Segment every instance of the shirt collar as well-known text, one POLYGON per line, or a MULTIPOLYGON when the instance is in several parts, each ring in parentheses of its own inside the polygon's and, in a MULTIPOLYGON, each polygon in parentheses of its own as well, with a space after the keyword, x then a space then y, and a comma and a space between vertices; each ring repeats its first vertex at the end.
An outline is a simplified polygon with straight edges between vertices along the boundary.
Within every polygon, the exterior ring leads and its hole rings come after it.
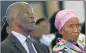
POLYGON ((26 39, 27 38, 23 35, 17 32, 13 31, 11 31, 14 36, 22 43, 24 43, 26 39))

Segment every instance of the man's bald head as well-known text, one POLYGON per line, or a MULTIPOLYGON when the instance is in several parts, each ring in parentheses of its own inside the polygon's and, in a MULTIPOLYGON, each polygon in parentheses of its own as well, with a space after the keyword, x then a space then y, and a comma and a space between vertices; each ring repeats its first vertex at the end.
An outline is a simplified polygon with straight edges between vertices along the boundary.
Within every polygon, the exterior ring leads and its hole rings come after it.
POLYGON ((11 20, 14 19, 14 20, 18 20, 18 17, 24 13, 25 13, 26 10, 26 13, 30 12, 28 13, 32 13, 32 9, 30 5, 28 3, 24 2, 17 2, 12 4, 7 8, 6 12, 6 16, 8 24, 11 26, 10 23, 11 25, 11 20), (27 12, 27 11, 28 11, 29 12, 27 12))
POLYGON ((24 2, 17 2, 12 4, 7 8, 6 15, 7 21, 12 30, 17 31, 29 32, 28 31, 30 32, 33 31, 35 24, 34 25, 35 21, 34 23, 34 17, 32 8, 28 3, 24 2))

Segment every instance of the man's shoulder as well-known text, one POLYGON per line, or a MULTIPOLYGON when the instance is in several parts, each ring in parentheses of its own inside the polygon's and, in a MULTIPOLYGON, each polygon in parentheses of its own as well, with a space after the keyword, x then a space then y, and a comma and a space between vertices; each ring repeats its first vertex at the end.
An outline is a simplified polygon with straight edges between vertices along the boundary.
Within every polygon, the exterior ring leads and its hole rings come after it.
POLYGON ((45 52, 46 53, 50 52, 49 51, 49 48, 45 45, 38 42, 33 42, 33 43, 36 48, 36 49, 40 50, 39 49, 45 52))
POLYGON ((12 52, 11 46, 12 46, 11 40, 8 39, 10 38, 7 38, 1 42, 1 52, 4 53, 12 52))
POLYGON ((41 43, 40 43, 44 48, 48 48, 49 47, 45 45, 41 43))
POLYGON ((34 44, 39 46, 43 48, 47 47, 47 46, 39 42, 34 42, 34 44))
POLYGON ((40 44, 40 45, 43 51, 46 51, 44 52, 49 53, 49 47, 41 43, 40 44))
POLYGON ((12 44, 10 39, 7 37, 6 39, 1 42, 1 46, 4 47, 11 46, 11 44, 12 44))
POLYGON ((13 38, 11 34, 9 34, 7 38, 1 42, 1 47, 7 47, 10 48, 8 47, 13 46, 12 39, 13 38))

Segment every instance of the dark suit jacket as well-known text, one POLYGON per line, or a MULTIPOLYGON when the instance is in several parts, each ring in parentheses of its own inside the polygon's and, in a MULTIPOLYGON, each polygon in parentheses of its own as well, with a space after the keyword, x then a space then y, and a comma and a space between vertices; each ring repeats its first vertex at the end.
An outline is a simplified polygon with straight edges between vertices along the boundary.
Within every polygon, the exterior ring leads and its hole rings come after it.
MULTIPOLYGON (((22 45, 19 41, 15 36, 11 34, 12 35, 9 35, 3 42, 2 40, 1 47, 1 53, 27 53, 23 46, 22 45)), ((36 42, 33 42, 34 45, 38 53, 48 53, 48 50, 46 46, 36 42)))

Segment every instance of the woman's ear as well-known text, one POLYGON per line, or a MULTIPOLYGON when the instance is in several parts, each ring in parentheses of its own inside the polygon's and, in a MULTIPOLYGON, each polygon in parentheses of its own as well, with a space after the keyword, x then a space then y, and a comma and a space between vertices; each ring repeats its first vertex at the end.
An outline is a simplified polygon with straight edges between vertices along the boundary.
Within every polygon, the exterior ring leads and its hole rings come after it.
POLYGON ((62 34, 63 34, 63 31, 61 29, 59 33, 62 34))

